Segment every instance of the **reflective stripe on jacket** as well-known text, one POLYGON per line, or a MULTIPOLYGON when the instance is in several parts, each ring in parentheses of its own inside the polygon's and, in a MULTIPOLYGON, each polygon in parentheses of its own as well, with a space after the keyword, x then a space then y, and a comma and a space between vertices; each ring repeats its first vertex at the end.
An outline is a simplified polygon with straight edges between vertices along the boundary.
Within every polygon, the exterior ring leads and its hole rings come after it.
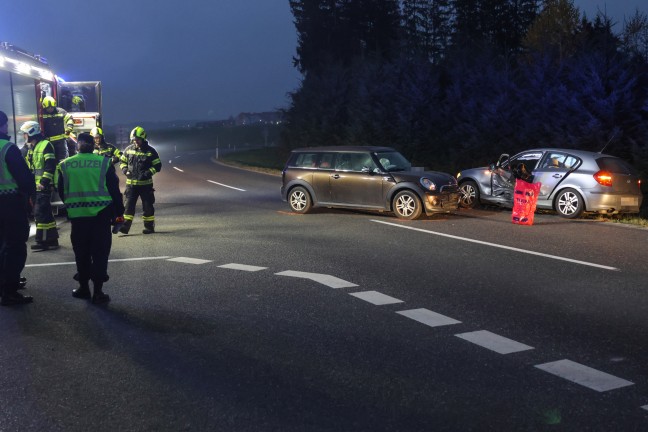
POLYGON ((124 173, 130 170, 131 176, 126 181, 127 185, 141 186, 146 185, 153 185, 152 176, 161 171, 162 165, 157 151, 146 142, 140 149, 134 144, 128 146, 121 155, 120 162, 120 167, 124 173))
POLYGON ((63 177, 64 201, 69 218, 96 216, 102 210, 112 203, 112 198, 107 188, 106 175, 110 166, 110 159, 91 153, 80 153, 62 161, 59 166, 63 177))
POLYGON ((8 149, 15 144, 11 142, 6 140, 0 139, 0 196, 5 195, 18 194, 19 192, 18 185, 16 181, 10 172, 9 172, 5 157, 8 149))

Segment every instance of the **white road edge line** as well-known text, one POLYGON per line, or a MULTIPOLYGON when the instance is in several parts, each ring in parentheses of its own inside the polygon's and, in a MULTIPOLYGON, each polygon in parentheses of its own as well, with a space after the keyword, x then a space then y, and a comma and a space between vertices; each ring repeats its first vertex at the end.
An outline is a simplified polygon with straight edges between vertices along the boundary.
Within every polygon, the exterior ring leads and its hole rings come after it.
POLYGON ((558 361, 537 365, 535 367, 546 372, 597 391, 602 392, 633 385, 634 383, 569 360, 564 359, 558 361))
POLYGON ((402 225, 378 220, 370 220, 373 222, 410 230, 417 231, 453 239, 465 241, 512 251, 563 261, 614 271, 620 271, 620 269, 613 267, 572 259, 548 254, 521 249, 487 242, 443 233, 412 227, 402 225))
POLYGON ((178 171, 181 172, 185 172, 183 170, 179 168, 174 166, 173 168, 178 171))
MULTIPOLYGON (((124 262, 131 261, 154 260, 165 260, 173 257, 169 256, 163 256, 159 257, 144 257, 136 258, 116 259, 112 259, 108 262, 124 262)), ((45 267, 50 266, 71 265, 75 265, 77 262, 63 262, 59 263, 53 263, 33 264, 25 265, 25 267, 45 267)))
POLYGON ((206 180, 209 182, 218 185, 228 188, 230 188, 236 190, 245 192, 247 190, 242 189, 227 185, 210 180, 206 180))

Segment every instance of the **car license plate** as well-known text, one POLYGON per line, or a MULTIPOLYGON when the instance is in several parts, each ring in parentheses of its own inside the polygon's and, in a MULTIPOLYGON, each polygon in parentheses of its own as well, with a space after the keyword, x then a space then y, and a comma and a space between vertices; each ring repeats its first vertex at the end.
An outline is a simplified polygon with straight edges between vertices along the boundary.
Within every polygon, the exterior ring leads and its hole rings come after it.
POLYGON ((621 197, 621 206, 637 206, 638 204, 638 198, 636 197, 621 197))

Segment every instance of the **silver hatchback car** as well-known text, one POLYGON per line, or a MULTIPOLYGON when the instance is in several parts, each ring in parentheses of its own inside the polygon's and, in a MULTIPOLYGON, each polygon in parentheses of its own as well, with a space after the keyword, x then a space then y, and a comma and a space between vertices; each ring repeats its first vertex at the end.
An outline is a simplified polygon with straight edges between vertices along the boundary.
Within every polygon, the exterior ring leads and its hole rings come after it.
POLYGON ((531 176, 529 181, 542 183, 537 203, 537 208, 554 210, 561 216, 567 218, 577 218, 584 212, 594 212, 602 214, 638 213, 642 202, 641 183, 637 170, 624 160, 614 156, 604 154, 578 150, 547 148, 526 150, 511 157, 507 154, 501 155, 497 162, 491 164, 487 167, 462 170, 457 176, 461 192, 460 206, 470 208, 482 203, 492 204, 507 207, 513 207, 513 191, 516 179, 521 171, 527 171, 531 176))

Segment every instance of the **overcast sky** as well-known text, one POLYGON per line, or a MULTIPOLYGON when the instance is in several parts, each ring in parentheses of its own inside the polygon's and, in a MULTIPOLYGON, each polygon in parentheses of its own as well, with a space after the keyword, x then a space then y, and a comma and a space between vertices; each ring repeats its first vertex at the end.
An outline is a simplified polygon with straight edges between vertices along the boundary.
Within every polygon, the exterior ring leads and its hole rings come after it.
MULTIPOLYGON (((82 80, 102 80, 104 101, 104 122, 109 125, 147 121, 224 119, 242 112, 268 111, 288 106, 287 94, 298 87, 301 76, 292 65, 297 39, 288 0, 33 0, 28 3, 17 0, 3 1, 0 39, 47 58, 55 73, 69 81, 82 80)), ((618 22, 617 30, 621 29, 624 18, 634 14, 635 8, 648 13, 647 0, 575 0, 575 4, 592 19, 599 10, 604 10, 618 22)))

